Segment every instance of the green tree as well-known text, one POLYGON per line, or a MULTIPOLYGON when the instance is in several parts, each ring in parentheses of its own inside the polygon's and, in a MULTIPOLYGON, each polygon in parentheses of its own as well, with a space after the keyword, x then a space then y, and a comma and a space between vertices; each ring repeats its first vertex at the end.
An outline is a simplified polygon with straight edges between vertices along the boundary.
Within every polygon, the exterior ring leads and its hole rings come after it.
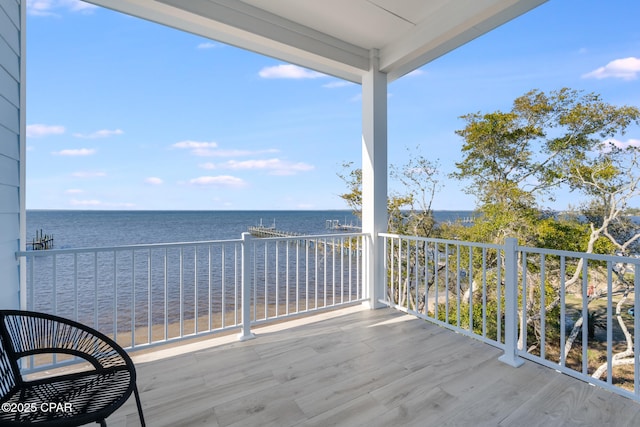
POLYGON ((574 175, 579 171, 603 165, 594 159, 592 153, 597 152, 605 139, 624 133, 633 122, 638 123, 640 112, 636 107, 616 107, 602 101, 598 95, 564 88, 547 94, 535 89, 516 99, 510 112, 476 113, 462 116, 467 125, 456 133, 464 138, 463 159, 455 165, 457 170, 450 175, 454 178, 471 182, 466 191, 476 196, 478 210, 482 214, 481 227, 490 232, 490 241, 499 242, 506 237, 517 237, 522 243, 537 244, 536 224, 541 219, 540 210, 541 203, 554 198, 552 190, 564 184, 570 184, 571 188, 586 190, 588 186, 583 173, 581 180, 574 175))
MULTIPOLYGON (((433 172, 438 166, 417 158, 401 168, 391 168, 391 176, 404 185, 404 191, 389 198, 389 231, 405 234, 442 237, 468 241, 502 243, 506 237, 515 237, 524 245, 592 253, 630 253, 640 248, 640 226, 627 217, 640 196, 640 149, 632 143, 624 144, 614 139, 640 123, 640 110, 636 107, 610 105, 598 96, 564 88, 550 93, 533 90, 516 99, 509 112, 475 113, 463 116, 466 125, 456 133, 463 138, 462 157, 451 177, 468 182, 467 192, 476 196, 478 214, 472 227, 459 224, 434 226, 431 205, 437 184, 433 172), (553 201, 558 188, 569 189, 586 197, 586 202, 572 215, 544 211, 542 207, 549 201, 553 201)), ((526 262, 519 260, 521 280, 527 281, 526 306, 520 314, 528 319, 521 329, 521 340, 534 348, 539 345, 538 335, 543 331, 541 309, 549 315, 545 321, 559 327, 559 286, 565 286, 566 291, 580 296, 584 273, 582 257, 561 261, 549 257, 543 270, 541 257, 529 254, 526 262)), ((473 272, 503 272, 504 262, 499 251, 481 255, 473 249, 449 266, 450 273, 438 277, 459 278, 459 264, 473 266, 473 272)), ((466 292, 461 301, 469 306, 460 314, 476 327, 478 291, 483 279, 476 273, 474 277, 468 277, 457 291, 447 283, 442 284, 448 292, 466 292)), ((361 171, 353 168, 343 176, 350 191, 341 196, 358 212, 361 205, 361 171)), ((406 275, 396 291, 411 301, 418 301, 412 309, 420 310, 418 288, 406 275)), ((622 288, 627 296, 631 289, 627 267, 622 265, 615 268, 617 290, 622 288)), ((424 266, 427 262, 425 249, 402 261, 402 273, 413 263, 424 266)), ((601 262, 588 265, 587 280, 602 281, 601 262)), ((569 353, 583 319, 578 319, 565 345, 565 355, 569 353)), ((600 289, 589 296, 588 304, 605 295, 600 289)), ((438 316, 455 316, 450 307, 449 313, 438 312, 438 316)), ((486 305, 486 310, 493 311, 493 300, 486 305)), ((586 319, 589 327, 596 321, 586 319)), ((425 283, 424 290, 432 284, 425 283)))
MULTIPOLYGON (((630 202, 640 195, 640 171, 637 146, 607 143, 640 121, 640 109, 627 106, 617 107, 602 101, 600 96, 564 88, 547 94, 535 89, 516 99, 510 112, 476 113, 462 116, 467 125, 456 133, 465 139, 462 149, 463 159, 458 163, 452 177, 469 182, 468 193, 475 195, 480 216, 472 227, 454 226, 442 229, 452 237, 500 244, 506 237, 516 237, 521 244, 568 250, 611 253, 615 251, 626 253, 640 241, 640 231, 622 217, 630 202), (544 203, 554 199, 554 190, 562 186, 581 193, 588 198, 580 217, 560 218, 545 214, 541 208, 544 203)), ((530 305, 536 298, 533 292, 528 300, 526 329, 536 331, 540 320, 530 305)), ((581 283, 582 259, 572 264, 573 274, 564 282, 568 290, 581 283)), ((527 275, 530 293, 543 284, 535 285, 537 264, 529 262, 523 274, 527 275)), ((557 289, 551 288, 545 301, 548 313, 555 309, 559 301, 557 289)), ((576 324, 577 329, 582 323, 581 318, 576 324)))
MULTIPOLYGON (((409 160, 399 167, 390 165, 390 184, 398 183, 401 191, 393 191, 387 200, 388 220, 387 231, 393 233, 426 237, 432 237, 437 230, 433 216, 432 203, 436 193, 440 187, 439 180, 438 162, 429 160, 419 153, 419 146, 414 151, 409 150, 409 160)), ((400 274, 404 276, 402 282, 391 297, 396 303, 412 305, 414 310, 420 310, 425 308, 415 307, 415 301, 419 299, 418 305, 423 304, 425 300, 425 293, 433 283, 428 283, 420 290, 416 284, 412 283, 406 272, 409 266, 420 265, 424 266, 427 261, 427 247, 423 244, 421 248, 415 251, 411 257, 398 258, 398 254, 390 250, 386 254, 388 264, 393 265, 404 264, 400 274), (414 295, 407 299, 408 294, 414 295)), ((352 163, 344 163, 342 172, 337 175, 347 184, 348 192, 340 195, 347 203, 357 216, 361 215, 362 203, 362 171, 358 168, 354 168, 352 163)))
POLYGON ((625 144, 614 141, 604 141, 598 145, 597 150, 591 157, 582 162, 570 161, 568 169, 569 183, 572 189, 582 192, 589 198, 588 202, 583 206, 582 211, 590 227, 590 237, 589 244, 594 246, 599 238, 606 238, 616 251, 623 254, 638 250, 640 241, 640 226, 625 215, 630 203, 636 202, 640 196, 640 147, 632 144, 625 144))
POLYGON ((436 225, 433 215, 432 204, 435 196, 441 187, 439 180, 439 162, 430 160, 419 154, 420 147, 416 147, 414 151, 408 149, 408 161, 400 167, 390 166, 390 176, 398 182, 406 192, 404 199, 407 203, 408 211, 402 227, 406 234, 425 237, 432 236, 436 225))
MULTIPOLYGON (((435 223, 433 218, 432 203, 436 193, 440 187, 439 178, 439 165, 437 161, 432 161, 419 154, 419 147, 416 147, 415 152, 409 151, 409 160, 400 167, 390 165, 390 177, 400 184, 401 191, 392 192, 387 199, 388 219, 388 232, 429 237, 434 233, 435 223)), ((343 171, 337 174, 345 182, 348 192, 339 195, 353 211, 356 216, 361 217, 362 201, 362 169, 354 167, 353 162, 347 162, 342 165, 343 171)))

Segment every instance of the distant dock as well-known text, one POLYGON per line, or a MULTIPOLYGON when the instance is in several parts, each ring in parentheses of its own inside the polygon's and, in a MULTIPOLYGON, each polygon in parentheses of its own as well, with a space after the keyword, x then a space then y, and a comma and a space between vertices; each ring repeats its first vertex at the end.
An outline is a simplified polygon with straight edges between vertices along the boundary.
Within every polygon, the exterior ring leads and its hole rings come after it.
POLYGON ((276 229, 276 223, 274 218, 272 226, 264 226, 261 218, 258 226, 249 226, 248 231, 252 236, 260 238, 279 237, 296 237, 303 236, 303 234, 294 232, 284 231, 276 229))
POLYGON ((27 249, 38 250, 46 250, 54 248, 54 242, 53 235, 43 234, 42 228, 40 231, 36 230, 36 237, 30 242, 26 243, 27 249))
MULTIPOLYGON (((261 218, 259 225, 248 227, 248 231, 252 236, 260 238, 277 237, 300 237, 304 238, 305 234, 295 232, 279 230, 276 227, 274 218, 273 225, 269 226, 264 226, 261 218)), ((351 224, 342 223, 338 219, 325 220, 325 228, 334 231, 344 231, 361 232, 362 227, 351 224)))
POLYGON ((336 219, 332 220, 326 220, 326 228, 331 230, 344 231, 353 231, 360 232, 362 229, 362 227, 351 224, 342 223, 341 224, 339 220, 336 219))
POLYGON ((470 216, 466 217, 459 217, 454 220, 448 219, 450 220, 443 221, 444 224, 451 225, 458 223, 461 224, 469 224, 473 225, 475 223, 476 217, 470 216))
POLYGON ((317 247, 322 250, 335 250, 340 251, 347 250, 361 251, 363 248, 352 248, 351 238, 338 237, 330 238, 318 238, 300 233, 275 229, 275 226, 267 227, 261 224, 257 226, 249 226, 248 231, 253 237, 260 238, 292 238, 291 243, 296 243, 310 248, 317 247))
POLYGON ((267 227, 261 225, 257 226, 251 226, 247 229, 252 236, 261 238, 276 237, 302 237, 304 234, 299 233, 284 231, 275 229, 275 227, 267 227))

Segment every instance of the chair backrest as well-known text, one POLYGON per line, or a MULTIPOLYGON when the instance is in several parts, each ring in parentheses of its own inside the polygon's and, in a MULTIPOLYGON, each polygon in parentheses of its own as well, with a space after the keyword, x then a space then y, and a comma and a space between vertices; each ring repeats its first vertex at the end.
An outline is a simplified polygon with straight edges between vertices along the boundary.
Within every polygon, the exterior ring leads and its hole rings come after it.
POLYGON ((9 347, 11 344, 9 341, 9 336, 6 329, 5 316, 0 312, 0 400, 10 392, 17 382, 16 377, 17 374, 15 370, 16 365, 16 361, 12 361, 9 352, 9 347))

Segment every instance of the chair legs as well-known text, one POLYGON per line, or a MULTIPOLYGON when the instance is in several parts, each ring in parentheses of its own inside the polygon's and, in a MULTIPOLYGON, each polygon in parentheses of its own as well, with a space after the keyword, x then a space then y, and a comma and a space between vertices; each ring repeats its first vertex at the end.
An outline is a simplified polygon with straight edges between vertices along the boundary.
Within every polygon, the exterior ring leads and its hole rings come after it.
MULTIPOLYGON (((134 394, 141 425, 142 427, 146 427, 145 421, 143 415, 141 402, 137 386, 135 383, 134 388, 134 394)), ((99 421, 99 423, 101 427, 107 427, 106 421, 107 420, 103 419, 99 421)))
POLYGON ((146 427, 146 426, 143 414, 141 402, 139 395, 137 384, 135 385, 134 386, 134 393, 136 401, 138 411, 141 424, 142 427, 146 427))

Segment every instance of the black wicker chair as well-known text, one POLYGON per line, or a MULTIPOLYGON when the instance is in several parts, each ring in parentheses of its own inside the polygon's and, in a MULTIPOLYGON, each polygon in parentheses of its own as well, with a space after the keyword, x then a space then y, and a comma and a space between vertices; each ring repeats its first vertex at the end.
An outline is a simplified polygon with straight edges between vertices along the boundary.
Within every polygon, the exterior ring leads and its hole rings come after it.
POLYGON ((141 424, 145 425, 139 394, 137 389, 135 368, 128 354, 110 338, 101 333, 79 323, 56 316, 41 313, 13 310, 0 310, 0 426, 12 426, 34 424, 45 426, 77 426, 95 422, 106 427, 105 419, 128 400, 132 392, 134 393, 141 424), (25 380, 21 374, 18 361, 27 356, 56 353, 76 356, 90 363, 91 369, 39 379, 25 380))

